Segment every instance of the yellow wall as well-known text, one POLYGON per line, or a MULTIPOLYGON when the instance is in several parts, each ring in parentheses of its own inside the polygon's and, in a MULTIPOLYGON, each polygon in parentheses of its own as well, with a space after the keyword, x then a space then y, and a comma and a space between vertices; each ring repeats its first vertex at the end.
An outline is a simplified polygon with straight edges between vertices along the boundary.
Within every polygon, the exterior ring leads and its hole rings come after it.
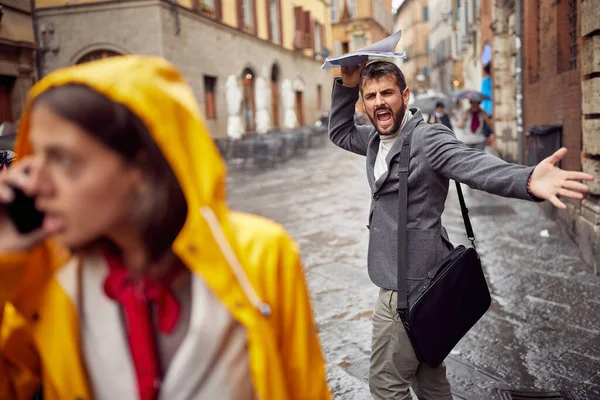
POLYGON ((0 39, 18 42, 25 42, 31 44, 35 43, 33 31, 33 27, 31 15, 30 13, 15 9, 8 6, 4 6, 4 15, 2 19, 0 33, 0 39))
POLYGON ((230 26, 235 27, 237 26, 237 7, 236 0, 222 0, 222 22, 230 26))

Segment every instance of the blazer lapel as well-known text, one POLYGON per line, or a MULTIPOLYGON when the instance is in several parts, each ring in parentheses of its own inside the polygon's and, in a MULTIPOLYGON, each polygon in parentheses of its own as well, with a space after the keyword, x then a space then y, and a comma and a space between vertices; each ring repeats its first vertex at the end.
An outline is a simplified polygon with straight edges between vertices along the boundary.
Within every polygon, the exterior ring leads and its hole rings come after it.
POLYGON ((367 164, 367 177, 369 185, 373 191, 375 191, 376 185, 374 174, 374 167, 378 152, 379 146, 380 141, 379 136, 376 131, 371 135, 368 147, 366 160, 367 164))

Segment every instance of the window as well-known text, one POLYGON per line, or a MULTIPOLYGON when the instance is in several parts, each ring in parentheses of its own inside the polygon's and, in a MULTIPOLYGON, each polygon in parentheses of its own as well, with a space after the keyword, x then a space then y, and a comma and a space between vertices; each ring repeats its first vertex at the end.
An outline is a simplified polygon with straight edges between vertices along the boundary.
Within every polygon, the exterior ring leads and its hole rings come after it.
POLYGON ((244 0, 243 3, 244 26, 249 29, 254 30, 254 17, 253 0, 244 0))
POLYGON ((215 8, 215 0, 200 0, 201 8, 203 9, 214 10, 215 8))
POLYGON ((355 18, 357 17, 357 9, 356 0, 348 0, 348 7, 350 18, 354 19, 355 18))
POLYGON ((339 0, 331 0, 330 2, 331 22, 332 23, 337 23, 339 20, 339 13, 337 5, 338 1, 339 0))
POLYGON ((315 57, 320 59, 321 58, 322 58, 321 54, 323 49, 323 34, 324 32, 323 25, 315 21, 314 26, 314 45, 315 57))
POLYGON ((429 17, 428 16, 428 8, 429 7, 425 6, 423 8, 423 19, 424 21, 428 21, 429 17))
POLYGON ((430 48, 429 40, 426 40, 425 43, 425 50, 426 54, 429 54, 430 48))
POLYGON ((561 0, 557 2, 557 42, 558 46, 557 69, 559 73, 571 70, 577 69, 578 43, 577 27, 578 23, 577 12, 577 0, 561 0))
POLYGON ((269 0, 269 11, 270 29, 270 33, 271 41, 275 44, 281 44, 281 21, 280 4, 280 0, 269 0))
POLYGON ((216 108, 216 98, 215 100, 216 82, 217 78, 215 77, 204 75, 205 108, 206 118, 209 119, 217 119, 216 108))
POLYGON ((298 7, 294 7, 295 27, 295 35, 294 44, 296 49, 303 49, 314 48, 315 44, 313 40, 313 23, 311 17, 310 11, 304 11, 302 7, 296 6, 298 7))
POLYGON ((429 68, 428 66, 424 66, 422 70, 422 74, 423 76, 428 77, 429 75, 429 68))
POLYGON ((337 57, 342 55, 342 43, 338 41, 335 41, 334 44, 334 56, 337 57))
POLYGON ((368 41, 366 35, 362 34, 363 35, 353 35, 353 51, 357 50, 363 47, 367 46, 368 41))
POLYGON ((541 57, 541 32, 540 28, 541 22, 541 17, 540 13, 541 9, 541 0, 533 0, 531 4, 532 8, 530 14, 526 17, 530 23, 523 26, 527 28, 527 35, 533 39, 527 43, 532 43, 532 50, 528 55, 528 67, 527 65, 529 83, 534 83, 538 81, 540 77, 541 57))
POLYGON ((238 14, 238 28, 254 33, 256 32, 256 28, 255 17, 256 19, 255 10, 255 0, 237 0, 238 14))

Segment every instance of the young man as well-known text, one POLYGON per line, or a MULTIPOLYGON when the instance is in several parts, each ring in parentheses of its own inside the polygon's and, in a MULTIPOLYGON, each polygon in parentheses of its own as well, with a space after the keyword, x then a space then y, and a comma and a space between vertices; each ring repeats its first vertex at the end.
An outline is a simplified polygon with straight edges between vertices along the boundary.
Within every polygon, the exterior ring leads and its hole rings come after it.
POLYGON ((41 384, 44 400, 83 399, 170 399, 329 399, 325 370, 297 246, 280 226, 259 217, 229 211, 225 200, 225 166, 207 130, 193 93, 174 66, 157 57, 123 56, 75 66, 49 74, 32 89, 22 119, 16 150, 19 159, 0 180, 0 399, 29 399, 41 384), (16 187, 35 199, 35 206, 44 213, 42 226, 29 233, 18 233, 4 211, 14 199, 16 187))
POLYGON ((409 388, 411 384, 420 400, 447 400, 452 398, 444 364, 434 369, 418 360, 396 311, 397 297, 397 254, 399 157, 406 134, 413 132, 410 150, 410 163, 408 181, 408 221, 407 225, 409 290, 413 289, 441 259, 451 252, 451 245, 440 221, 451 178, 475 188, 499 195, 527 200, 547 199, 558 208, 567 208, 557 196, 581 199, 590 189, 576 180, 593 180, 592 176, 578 172, 563 171, 553 165, 566 155, 566 149, 561 149, 534 168, 506 163, 498 158, 468 147, 456 139, 452 132, 441 124, 430 125, 425 123, 418 109, 408 109, 409 93, 403 74, 394 63, 380 61, 354 68, 342 67, 341 79, 334 81, 329 133, 331 140, 341 148, 367 157, 367 178, 373 194, 369 222, 368 272, 372 280, 381 290, 374 310, 372 348, 369 381, 371 393, 376 400, 410 400, 409 388), (372 128, 354 126, 352 117, 359 95, 373 124, 372 128))
POLYGON ((444 105, 441 101, 436 104, 435 110, 429 120, 430 124, 438 123, 442 124, 451 130, 453 130, 448 114, 446 114, 444 105))

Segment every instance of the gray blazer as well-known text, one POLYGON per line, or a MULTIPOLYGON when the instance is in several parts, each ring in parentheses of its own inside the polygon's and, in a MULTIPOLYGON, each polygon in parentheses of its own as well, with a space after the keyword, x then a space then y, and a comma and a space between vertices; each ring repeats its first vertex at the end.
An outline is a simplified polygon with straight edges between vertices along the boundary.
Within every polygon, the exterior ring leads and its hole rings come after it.
POLYGON ((534 168, 507 163, 496 157, 468 147, 458 140, 450 129, 440 124, 429 125, 423 119, 421 112, 417 109, 411 109, 414 115, 404 126, 386 158, 389 170, 376 181, 374 177, 374 166, 381 139, 373 127, 355 126, 353 118, 356 102, 359 96, 358 88, 343 87, 339 78, 334 83, 330 118, 329 135, 333 143, 344 149, 366 157, 367 178, 372 192, 372 197, 369 222, 368 272, 373 283, 382 288, 397 290, 398 172, 398 164, 403 140, 409 132, 413 132, 411 144, 408 184, 408 286, 410 291, 441 260, 454 249, 441 222, 450 179, 466 184, 472 188, 507 197, 529 199, 526 183, 534 168))

